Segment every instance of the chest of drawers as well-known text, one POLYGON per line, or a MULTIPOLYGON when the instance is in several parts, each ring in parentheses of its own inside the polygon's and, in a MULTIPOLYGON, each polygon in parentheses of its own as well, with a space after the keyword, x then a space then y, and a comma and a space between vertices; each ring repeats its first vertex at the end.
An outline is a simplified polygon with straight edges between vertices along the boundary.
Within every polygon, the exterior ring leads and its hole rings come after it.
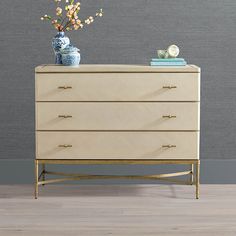
MULTIPOLYGON (((199 143, 200 121, 200 68, 190 65, 183 67, 157 67, 126 65, 83 65, 77 68, 49 65, 43 65, 36 68, 36 163, 35 167, 36 177, 36 183, 35 194, 38 195, 38 186, 53 182, 58 182, 62 180, 82 179, 89 176, 63 174, 68 178, 49 180, 45 180, 45 174, 54 174, 45 169, 45 164, 109 164, 113 163, 136 164, 189 164, 191 169, 181 174, 190 174, 190 184, 196 183, 196 195, 198 199, 199 171, 199 143), (42 164, 42 171, 39 175, 38 164, 42 164), (196 168, 196 175, 194 179, 194 164, 196 168)), ((173 173, 166 176, 162 175, 145 176, 143 177, 160 179, 166 177, 179 176, 181 173, 173 173)), ((106 176, 90 176, 91 177, 106 178, 106 176)), ((128 176, 134 179, 139 176, 128 176)))

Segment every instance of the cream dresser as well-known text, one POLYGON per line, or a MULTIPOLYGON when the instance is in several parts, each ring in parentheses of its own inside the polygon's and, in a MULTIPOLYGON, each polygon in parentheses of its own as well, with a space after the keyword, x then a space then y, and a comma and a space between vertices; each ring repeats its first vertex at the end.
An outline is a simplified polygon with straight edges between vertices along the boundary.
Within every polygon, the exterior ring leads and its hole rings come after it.
POLYGON ((78 68, 50 65, 44 65, 36 67, 36 151, 35 172, 36 176, 35 191, 35 197, 38 197, 38 186, 68 180, 75 180, 99 178, 103 179, 110 178, 126 178, 161 179, 179 183, 192 184, 196 185, 196 198, 199 198, 199 142, 200 120, 200 68, 193 65, 182 67, 156 67, 132 65, 82 65, 78 68), (141 176, 114 176, 71 174, 53 172, 48 170, 47 164, 172 164, 187 165, 188 169, 182 172, 141 176), (48 174, 55 175, 62 175, 62 178, 46 179, 48 174), (188 176, 186 181, 174 178, 183 175, 188 176), (41 165, 41 170, 39 173, 39 165, 41 165))

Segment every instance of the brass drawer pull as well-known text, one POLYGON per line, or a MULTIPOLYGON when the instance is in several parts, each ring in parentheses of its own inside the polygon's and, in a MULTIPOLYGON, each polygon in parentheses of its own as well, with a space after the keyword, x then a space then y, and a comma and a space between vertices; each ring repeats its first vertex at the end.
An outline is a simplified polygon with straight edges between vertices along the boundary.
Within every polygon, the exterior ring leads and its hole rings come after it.
POLYGON ((169 119, 173 118, 177 118, 177 116, 173 115, 163 115, 162 118, 169 118, 169 119))
POLYGON ((70 115, 58 115, 58 118, 72 118, 72 116, 70 115))
POLYGON ((59 86, 58 89, 72 89, 72 87, 70 86, 59 86))
POLYGON ((58 147, 63 148, 71 148, 73 146, 71 145, 67 145, 63 144, 65 145, 58 145, 58 147))
POLYGON ((163 89, 173 89, 177 88, 177 86, 163 86, 163 89))
POLYGON ((162 145, 162 148, 176 148, 176 145, 162 145))

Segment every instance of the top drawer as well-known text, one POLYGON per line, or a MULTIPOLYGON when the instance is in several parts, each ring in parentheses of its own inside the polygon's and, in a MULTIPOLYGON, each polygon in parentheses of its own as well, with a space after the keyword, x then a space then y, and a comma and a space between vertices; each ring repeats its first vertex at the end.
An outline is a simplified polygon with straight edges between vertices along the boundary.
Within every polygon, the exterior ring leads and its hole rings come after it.
POLYGON ((36 74, 36 101, 200 101, 200 73, 47 73, 36 74))

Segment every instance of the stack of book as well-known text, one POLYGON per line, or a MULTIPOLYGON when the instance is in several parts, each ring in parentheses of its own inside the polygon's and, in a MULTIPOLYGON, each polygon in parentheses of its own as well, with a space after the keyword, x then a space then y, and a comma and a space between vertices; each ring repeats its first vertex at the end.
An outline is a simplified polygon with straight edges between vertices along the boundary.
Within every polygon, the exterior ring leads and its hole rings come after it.
POLYGON ((186 66, 187 64, 187 63, 184 58, 171 58, 163 59, 157 58, 153 58, 150 63, 151 66, 186 66))

